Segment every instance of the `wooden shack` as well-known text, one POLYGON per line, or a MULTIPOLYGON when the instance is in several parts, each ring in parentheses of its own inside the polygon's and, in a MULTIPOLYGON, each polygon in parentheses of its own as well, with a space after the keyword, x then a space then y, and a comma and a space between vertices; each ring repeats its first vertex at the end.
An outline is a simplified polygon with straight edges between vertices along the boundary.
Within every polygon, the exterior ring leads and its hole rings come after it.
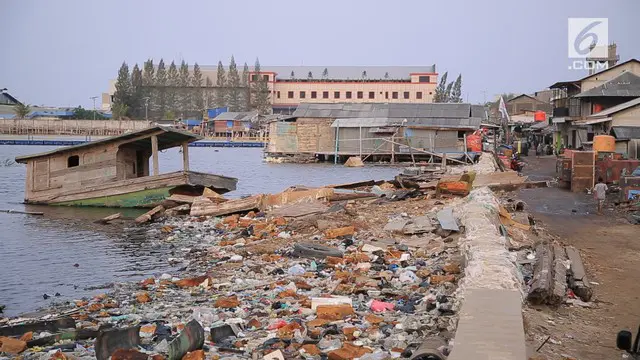
POLYGON ((270 138, 266 151, 268 157, 273 157, 304 154, 326 159, 331 156, 335 157, 364 156, 371 154, 371 160, 393 159, 397 156, 411 156, 407 146, 425 151, 415 153, 412 157, 437 153, 447 153, 457 156, 464 156, 464 135, 469 134, 478 129, 482 121, 486 117, 482 106, 463 104, 440 103, 408 104, 375 103, 369 104, 322 104, 304 103, 299 106, 290 118, 274 121, 269 124, 270 138))
POLYGON ((235 190, 237 179, 216 175, 198 173, 189 171, 189 144, 201 138, 194 134, 166 127, 157 126, 142 130, 79 145, 62 148, 42 153, 17 157, 15 162, 27 164, 25 195, 25 202, 42 204, 121 207, 147 207, 152 206, 174 193, 201 194, 205 186, 221 193, 235 190), (158 151, 178 146, 182 146, 183 164, 183 171, 164 174, 159 173, 158 151), (149 162, 151 157, 151 169, 149 162))

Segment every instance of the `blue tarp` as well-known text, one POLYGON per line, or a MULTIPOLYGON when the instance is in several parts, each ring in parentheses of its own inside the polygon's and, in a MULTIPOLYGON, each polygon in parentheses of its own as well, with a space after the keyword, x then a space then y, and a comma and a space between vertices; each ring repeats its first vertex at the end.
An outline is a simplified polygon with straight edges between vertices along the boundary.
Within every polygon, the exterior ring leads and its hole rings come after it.
POLYGON ((223 113, 228 112, 228 107, 218 107, 220 108, 210 109, 207 110, 209 119, 212 119, 223 113))
POLYGON ((201 124, 201 120, 197 119, 185 119, 181 121, 184 124, 188 127, 198 126, 201 124))

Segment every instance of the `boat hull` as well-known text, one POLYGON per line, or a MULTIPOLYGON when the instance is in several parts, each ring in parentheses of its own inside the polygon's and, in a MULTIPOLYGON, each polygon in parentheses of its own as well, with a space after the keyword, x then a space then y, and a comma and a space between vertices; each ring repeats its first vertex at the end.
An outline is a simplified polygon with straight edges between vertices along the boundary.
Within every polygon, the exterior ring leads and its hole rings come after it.
POLYGON ((26 203, 62 206, 83 206, 129 208, 140 208, 153 207, 175 193, 180 194, 197 195, 201 194, 204 188, 209 188, 221 194, 231 191, 236 189, 237 179, 223 176, 193 172, 177 172, 166 174, 111 182, 95 186, 77 189, 63 190, 51 195, 51 193, 25 200, 26 203))

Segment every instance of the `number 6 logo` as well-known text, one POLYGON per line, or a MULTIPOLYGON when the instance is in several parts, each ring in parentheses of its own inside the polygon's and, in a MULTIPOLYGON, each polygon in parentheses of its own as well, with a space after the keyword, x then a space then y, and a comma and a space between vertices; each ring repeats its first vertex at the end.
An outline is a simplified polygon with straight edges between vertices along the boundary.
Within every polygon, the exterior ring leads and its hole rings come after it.
POLYGON ((569 58, 603 57, 607 57, 608 49, 608 18, 568 18, 568 52, 569 58))

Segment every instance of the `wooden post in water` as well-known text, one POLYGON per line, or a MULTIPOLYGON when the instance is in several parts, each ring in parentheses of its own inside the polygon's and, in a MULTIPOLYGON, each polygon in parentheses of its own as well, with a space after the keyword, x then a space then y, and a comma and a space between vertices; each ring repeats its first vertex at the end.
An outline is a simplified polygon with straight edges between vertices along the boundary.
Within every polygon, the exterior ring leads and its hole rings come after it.
POLYGON ((183 168, 185 172, 188 172, 189 170, 189 157, 188 146, 188 142, 184 142, 182 145, 183 159, 183 168))
POLYGON ((153 172, 154 176, 159 174, 158 150, 158 140, 156 135, 151 136, 152 152, 153 172))

